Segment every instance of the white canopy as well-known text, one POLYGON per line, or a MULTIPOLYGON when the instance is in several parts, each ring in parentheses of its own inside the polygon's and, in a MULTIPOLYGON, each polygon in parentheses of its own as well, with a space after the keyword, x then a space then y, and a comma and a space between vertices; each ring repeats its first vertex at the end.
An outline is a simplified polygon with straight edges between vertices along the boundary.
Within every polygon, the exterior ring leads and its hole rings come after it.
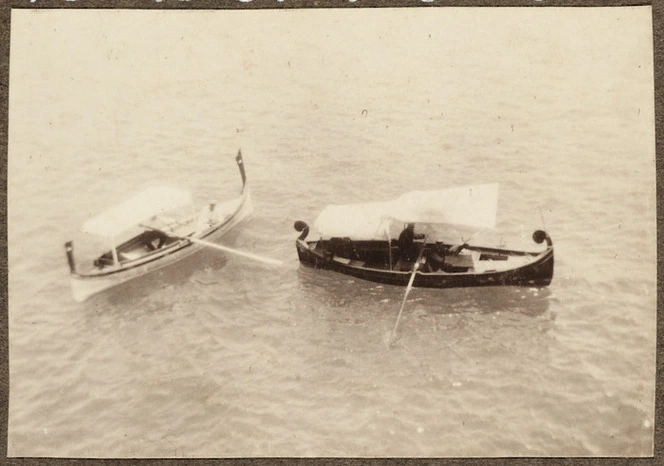
POLYGON ((83 228, 84 232, 107 237, 112 237, 154 216, 192 203, 191 193, 185 190, 166 186, 148 188, 142 191, 121 203, 84 223, 83 228))
POLYGON ((330 205, 325 207, 313 225, 322 238, 341 237, 350 237, 356 239, 362 239, 385 238, 385 232, 389 225, 390 202, 373 202, 375 203, 340 205, 330 205))
POLYGON ((498 183, 451 188, 432 191, 415 191, 407 193, 392 201, 344 205, 329 205, 321 212, 314 225, 322 238, 338 237, 350 237, 357 240, 385 239, 390 222, 437 224, 454 225, 482 229, 495 228, 497 207, 498 183))

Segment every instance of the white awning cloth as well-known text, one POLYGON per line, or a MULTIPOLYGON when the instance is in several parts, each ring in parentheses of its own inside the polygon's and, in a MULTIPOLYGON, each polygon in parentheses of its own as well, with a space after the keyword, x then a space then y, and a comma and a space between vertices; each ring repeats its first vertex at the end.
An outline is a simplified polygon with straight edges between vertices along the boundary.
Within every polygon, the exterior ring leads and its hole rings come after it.
POLYGON ((343 205, 330 205, 324 208, 313 225, 322 238, 347 237, 358 240, 385 239, 390 222, 394 221, 406 223, 437 224, 467 227, 481 229, 495 228, 498 192, 498 183, 459 187, 430 191, 415 191, 404 194, 393 201, 343 205))
POLYGON ((84 232, 105 237, 112 237, 153 217, 192 203, 192 196, 190 192, 177 188, 165 186, 148 188, 84 223, 83 228, 84 232))

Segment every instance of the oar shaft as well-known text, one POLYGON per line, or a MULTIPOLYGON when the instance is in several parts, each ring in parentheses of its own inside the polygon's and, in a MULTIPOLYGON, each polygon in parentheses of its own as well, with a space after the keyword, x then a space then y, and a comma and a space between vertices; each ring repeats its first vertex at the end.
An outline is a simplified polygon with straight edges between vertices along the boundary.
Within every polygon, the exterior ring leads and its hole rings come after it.
POLYGON ((194 238, 185 237, 186 240, 212 248, 249 258, 266 263, 274 265, 281 265, 284 263, 281 261, 276 259, 268 258, 230 248, 214 243, 194 238))
POLYGON ((187 236, 183 236, 177 235, 172 232, 164 231, 154 227, 146 225, 141 225, 142 227, 159 232, 171 237, 189 241, 198 244, 233 254, 245 257, 271 265, 281 265, 284 263, 279 260, 265 257, 231 248, 207 241, 187 236))
POLYGON ((391 336, 392 340, 396 332, 397 328, 404 308, 410 291, 412 287, 416 273, 416 270, 414 270, 410 277, 404 297, 399 311, 398 316, 392 331, 391 336))
POLYGON ((410 291, 412 289, 415 277, 421 262, 425 247, 426 247, 426 240, 422 245, 415 263, 412 271, 402 303, 399 311, 398 316, 392 331, 390 338, 390 342, 393 342, 395 337, 398 325, 410 291))

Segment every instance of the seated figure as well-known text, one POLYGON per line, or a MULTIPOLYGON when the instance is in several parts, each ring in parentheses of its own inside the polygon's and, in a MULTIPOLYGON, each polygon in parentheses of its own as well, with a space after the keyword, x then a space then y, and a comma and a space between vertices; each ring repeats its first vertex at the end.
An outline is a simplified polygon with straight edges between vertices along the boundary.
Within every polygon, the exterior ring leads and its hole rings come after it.
POLYGON ((436 243, 430 250, 428 254, 428 263, 430 271, 441 271, 451 273, 465 272, 469 268, 467 264, 465 264, 463 258, 470 258, 470 256, 461 256, 458 254, 468 245, 465 243, 460 245, 452 246, 441 243, 436 243))
POLYGON ((163 247, 169 238, 166 234, 160 231, 152 230, 144 233, 144 240, 146 245, 150 251, 154 251, 163 247))
POLYGON ((429 268, 433 271, 441 270, 445 263, 445 257, 449 252, 449 246, 445 245, 441 243, 436 243, 430 250, 428 255, 428 259, 429 268))
POLYGON ((415 235, 414 230, 415 224, 409 223, 400 235, 397 243, 398 247, 398 259, 396 268, 399 270, 411 270, 418 257, 421 245, 414 242, 415 235))

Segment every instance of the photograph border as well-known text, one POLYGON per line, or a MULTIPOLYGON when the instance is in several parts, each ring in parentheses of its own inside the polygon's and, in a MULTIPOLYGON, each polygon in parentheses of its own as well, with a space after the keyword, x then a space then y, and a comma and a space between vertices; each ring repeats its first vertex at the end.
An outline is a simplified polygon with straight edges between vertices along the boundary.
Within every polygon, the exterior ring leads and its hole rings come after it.
POLYGON ((664 46, 664 33, 662 23, 664 12, 664 1, 651 2, 606 0, 583 1, 529 0, 513 1, 447 0, 186 0, 7 0, 0 8, 0 62, 0 90, 2 97, 0 136, 2 147, 2 168, 0 172, 3 229, 1 234, 2 292, 0 296, 2 307, 0 326, 0 351, 2 355, 0 366, 0 450, 3 464, 16 465, 114 464, 125 465, 145 464, 244 465, 270 464, 275 465, 337 464, 350 465, 370 464, 443 465, 465 465, 469 464, 486 466, 499 464, 524 465, 561 464, 570 465, 606 464, 621 465, 662 464, 664 435, 662 409, 662 377, 664 354, 662 347, 663 320, 661 315, 662 303, 662 254, 659 247, 662 243, 661 225, 663 217, 661 206, 664 197, 660 191, 663 177, 661 156, 663 115, 661 85, 664 74, 661 63, 664 46), (652 6, 653 31, 656 161, 657 213, 657 333, 656 379, 654 437, 654 456, 650 458, 611 457, 603 458, 552 457, 465 458, 248 458, 194 459, 171 458, 155 459, 81 459, 31 457, 27 458, 7 458, 9 385, 8 298, 7 184, 9 79, 11 20, 11 9, 132 9, 155 10, 247 10, 260 9, 403 8, 494 7, 520 7, 543 8, 618 7, 622 6, 652 6))

